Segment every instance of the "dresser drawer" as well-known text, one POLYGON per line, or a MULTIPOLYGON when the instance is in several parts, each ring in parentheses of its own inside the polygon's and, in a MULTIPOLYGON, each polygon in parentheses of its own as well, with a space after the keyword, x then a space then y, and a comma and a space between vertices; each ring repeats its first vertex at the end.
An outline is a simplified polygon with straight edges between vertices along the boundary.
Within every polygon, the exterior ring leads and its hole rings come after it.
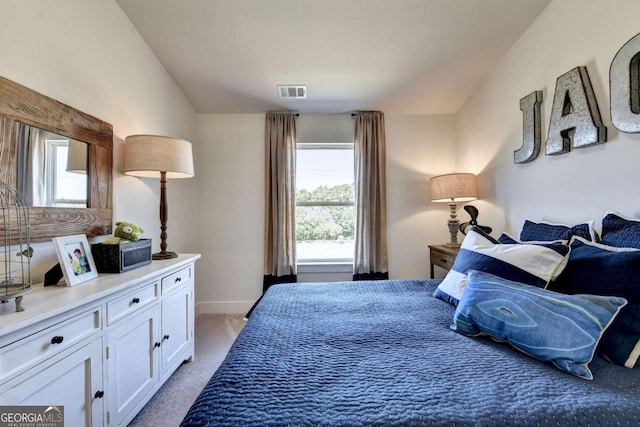
POLYGON ((158 297, 158 282, 153 282, 128 293, 116 299, 107 302, 107 324, 109 325, 147 305, 148 303, 157 299, 158 297))
POLYGON ((191 280, 192 276, 192 268, 193 267, 189 266, 163 278, 162 281, 162 291, 163 295, 170 291, 172 289, 186 283, 191 280))
POLYGON ((99 306, 91 310, 76 315, 59 323, 53 325, 12 343, 0 348, 0 380, 4 380, 11 376, 31 367, 94 334, 101 330, 101 310, 99 306))

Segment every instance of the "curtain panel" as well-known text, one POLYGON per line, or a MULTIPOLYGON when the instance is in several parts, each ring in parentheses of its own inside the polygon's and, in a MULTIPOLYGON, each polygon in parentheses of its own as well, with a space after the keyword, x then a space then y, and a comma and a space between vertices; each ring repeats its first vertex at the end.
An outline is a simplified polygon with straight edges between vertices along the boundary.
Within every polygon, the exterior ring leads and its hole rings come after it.
POLYGON ((16 181, 16 188, 25 198, 30 206, 45 206, 47 201, 45 193, 45 141, 44 132, 37 128, 31 126, 18 123, 16 127, 16 139, 18 142, 16 149, 16 153, 17 171, 27 171, 18 175, 16 181))
POLYGON ((263 292, 267 290, 272 284, 296 282, 295 207, 296 130, 295 113, 266 113, 265 134, 266 158, 265 171, 265 250, 263 292))
POLYGON ((375 111, 357 112, 355 116, 355 135, 354 139, 355 159, 355 203, 356 207, 355 246, 353 280, 383 280, 388 279, 386 204, 386 166, 384 113, 375 111))

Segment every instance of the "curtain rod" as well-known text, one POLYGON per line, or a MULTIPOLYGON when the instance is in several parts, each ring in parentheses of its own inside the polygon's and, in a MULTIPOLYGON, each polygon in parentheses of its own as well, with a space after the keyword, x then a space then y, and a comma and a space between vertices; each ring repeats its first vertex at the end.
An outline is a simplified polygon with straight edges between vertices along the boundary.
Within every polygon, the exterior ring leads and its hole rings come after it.
MULTIPOLYGON (((267 113, 277 114, 292 113, 292 111, 267 111, 267 113)), ((295 117, 299 117, 300 115, 301 114, 297 112, 293 112, 293 116, 295 117)))
POLYGON ((382 111, 376 110, 361 110, 357 111, 351 112, 351 117, 355 117, 360 113, 365 113, 370 112, 379 113, 382 111))
MULTIPOLYGON (((290 113, 290 111, 270 111, 267 113, 290 113)), ((356 112, 351 112, 350 115, 353 119, 354 118, 359 114, 356 112)), ((296 113, 298 112, 294 113, 293 112, 293 116, 297 118, 298 117, 300 117, 300 113, 296 113)))

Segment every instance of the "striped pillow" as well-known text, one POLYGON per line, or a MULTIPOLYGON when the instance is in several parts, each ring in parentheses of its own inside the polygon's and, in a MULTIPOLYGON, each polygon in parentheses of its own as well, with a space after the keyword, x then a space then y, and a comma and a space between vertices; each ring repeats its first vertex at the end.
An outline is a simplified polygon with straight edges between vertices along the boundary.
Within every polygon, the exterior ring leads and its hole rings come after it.
POLYGON ((462 244, 454 264, 434 293, 435 297, 456 306, 464 292, 468 270, 475 270, 491 274, 505 279, 538 287, 545 288, 551 279, 555 277, 563 270, 566 265, 570 248, 562 244, 548 244, 544 245, 528 244, 502 244, 474 226, 467 234, 462 244))

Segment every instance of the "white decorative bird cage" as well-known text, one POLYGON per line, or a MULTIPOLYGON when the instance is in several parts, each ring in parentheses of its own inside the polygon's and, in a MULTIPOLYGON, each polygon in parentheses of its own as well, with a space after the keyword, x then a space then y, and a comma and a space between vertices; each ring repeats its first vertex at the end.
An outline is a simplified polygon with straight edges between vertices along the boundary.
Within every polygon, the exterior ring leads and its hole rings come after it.
POLYGON ((15 299, 16 311, 23 311, 21 304, 23 294, 29 291, 32 287, 30 266, 30 261, 33 251, 30 245, 29 216, 28 205, 24 197, 15 189, 0 182, 0 302, 6 303, 11 299, 15 299))

